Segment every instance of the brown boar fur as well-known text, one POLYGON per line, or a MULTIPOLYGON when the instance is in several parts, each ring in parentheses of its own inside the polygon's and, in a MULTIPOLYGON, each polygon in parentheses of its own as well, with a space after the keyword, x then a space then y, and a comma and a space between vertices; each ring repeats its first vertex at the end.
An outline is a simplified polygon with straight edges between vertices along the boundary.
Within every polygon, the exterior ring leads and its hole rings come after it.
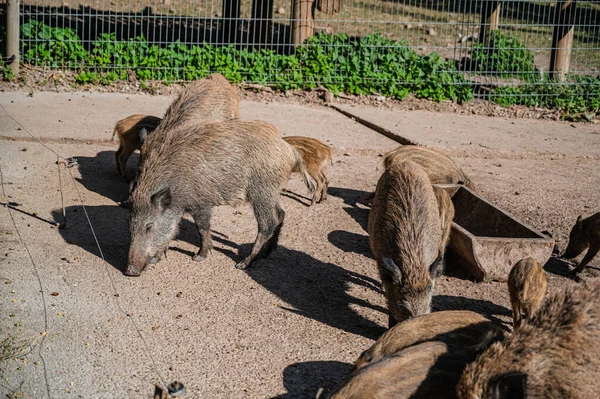
POLYGON ((546 301, 527 323, 521 324, 510 337, 491 346, 467 367, 457 387, 458 396, 462 399, 492 399, 509 398, 514 399, 527 398, 531 399, 552 398, 588 399, 597 397, 600 390, 600 316, 600 280, 585 284, 574 284, 546 301))
POLYGON ((481 342, 469 340, 466 342, 459 340, 452 343, 433 340, 408 347, 391 355, 377 359, 352 373, 328 398, 333 399, 386 399, 390 398, 399 399, 456 399, 456 386, 465 367, 492 342, 487 337, 479 334, 477 338, 488 339, 481 342), (468 346, 471 342, 475 342, 476 346, 468 346))
POLYGON ((191 124, 176 126, 159 139, 154 135, 149 136, 145 144, 148 148, 134 188, 130 195, 132 212, 130 222, 131 242, 127 275, 139 275, 146 265, 155 261, 167 250, 169 242, 176 232, 179 221, 186 212, 192 214, 200 234, 200 248, 194 260, 204 260, 212 246, 210 235, 210 221, 213 207, 221 205, 234 205, 245 202, 251 202, 258 224, 258 234, 250 255, 235 266, 244 269, 257 258, 268 255, 276 246, 278 236, 285 214, 281 206, 280 193, 294 167, 301 170, 306 184, 312 188, 312 183, 302 165, 301 155, 281 138, 276 128, 266 122, 232 120, 205 124, 191 124))
POLYGON ((390 326, 405 319, 429 313, 431 305, 431 297, 436 278, 441 271, 442 236, 440 219, 437 201, 431 184, 424 170, 417 164, 411 161, 392 165, 384 172, 378 182, 369 216, 368 227, 371 248, 378 265, 390 314, 390 326))
MULTIPOLYGON (((310 176, 316 183, 316 189, 312 197, 311 206, 316 202, 319 203, 327 199, 328 182, 326 174, 326 167, 328 159, 333 164, 332 158, 333 154, 331 148, 320 141, 312 138, 299 136, 288 136, 283 139, 296 148, 301 155, 305 166, 310 176)), ((298 172, 296 169, 294 172, 298 172)))
POLYGON ((539 308, 547 288, 547 278, 543 268, 534 258, 525 258, 516 263, 511 270, 507 281, 513 316, 513 325, 516 329, 521 323, 523 313, 525 320, 529 319, 539 308))
POLYGON ((436 150, 426 147, 411 145, 404 145, 383 155, 382 161, 386 169, 391 165, 398 162, 412 161, 423 167, 430 179, 432 184, 463 184, 475 192, 476 188, 468 176, 454 160, 436 150))
POLYGON ((446 311, 435 312, 403 321, 390 329, 385 333, 367 350, 362 353, 355 363, 355 370, 365 366, 382 358, 393 354, 413 345, 428 341, 440 341, 458 346, 473 347, 483 343, 487 346, 490 339, 497 340, 503 338, 503 331, 487 318, 475 312, 464 310, 450 310, 446 311))
POLYGON ((142 129, 149 133, 155 130, 158 125, 161 121, 161 118, 145 115, 136 114, 118 121, 114 128, 112 139, 117 135, 120 142, 119 148, 115 154, 116 168, 118 174, 125 176, 127 161, 135 150, 140 150, 142 142, 142 129))
POLYGON ((433 188, 438 206, 441 225, 442 237, 442 245, 440 249, 440 256, 443 256, 449 240, 452 224, 455 212, 454 206, 451 198, 447 191, 439 187, 434 185, 433 188))
POLYGON ((587 265, 597 254, 600 250, 600 212, 582 220, 581 214, 577 219, 570 233, 568 246, 562 256, 567 259, 571 259, 578 256, 587 249, 587 252, 581 262, 571 273, 577 274, 584 270, 587 265))

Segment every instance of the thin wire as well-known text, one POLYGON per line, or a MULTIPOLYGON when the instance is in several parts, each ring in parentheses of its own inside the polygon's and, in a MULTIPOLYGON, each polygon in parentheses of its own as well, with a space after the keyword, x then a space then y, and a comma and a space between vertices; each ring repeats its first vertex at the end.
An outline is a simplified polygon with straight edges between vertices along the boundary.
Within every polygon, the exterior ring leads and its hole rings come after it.
POLYGON ((4 112, 4 114, 18 125, 24 131, 43 146, 53 153, 60 159, 61 159, 66 162, 68 162, 68 160, 63 157, 51 148, 44 143, 42 142, 40 138, 36 137, 32 134, 20 123, 7 112, 4 106, 0 103, 0 106, 4 112))
MULTIPOLYGON (((15 119, 9 115, 5 108, 0 104, 6 115, 11 119, 32 137, 58 157, 66 162, 66 166, 78 196, 80 204, 83 210, 101 257, 104 262, 105 269, 109 278, 113 291, 116 305, 118 309, 123 315, 127 316, 128 314, 121 306, 119 299, 120 295, 108 268, 108 263, 106 260, 91 221, 88 214, 81 195, 71 170, 68 166, 70 164, 69 160, 63 157, 29 132, 15 119)), ((131 322, 144 345, 147 354, 151 361, 153 370, 159 378, 165 389, 168 385, 159 372, 154 358, 145 339, 142 334, 134 319, 130 317, 125 317, 131 322)), ((34 266, 42 294, 42 299, 44 304, 45 320, 45 328, 47 332, 47 316, 41 280, 31 254, 27 246, 21 237, 9 208, 9 214, 21 241, 25 247, 34 266)), ((51 399, 46 372, 45 362, 41 354, 41 347, 45 338, 45 335, 40 345, 40 357, 44 364, 44 370, 48 394, 51 399)), ((0 175, 2 186, 2 191, 5 198, 4 189, 4 181, 1 168, 0 169, 0 175)), ((59 180, 60 178, 60 168, 59 170, 59 180)))
MULTIPOLYGON (((97 246, 101 257, 104 262, 104 265, 112 287, 115 295, 114 296, 117 307, 120 312, 126 316, 129 314, 120 305, 119 294, 116 286, 108 268, 108 263, 105 258, 96 234, 88 214, 81 195, 71 169, 68 169, 74 187, 75 187, 80 203, 97 246)), ((132 317, 127 317, 134 327, 138 335, 144 344, 147 353, 152 363, 155 372, 165 387, 168 385, 159 372, 156 363, 147 343, 135 321, 132 317)))
MULTIPOLYGON (((4 206, 7 208, 10 218, 21 243, 25 248, 33 267, 38 283, 43 306, 44 316, 44 333, 40 342, 38 354, 42 362, 47 395, 49 399, 51 399, 50 389, 48 379, 46 363, 42 353, 45 340, 48 333, 48 316, 43 285, 37 266, 29 249, 22 237, 12 214, 10 207, 4 206)), ((7 198, 5 191, 5 187, 2 168, 0 165, 0 181, 2 189, 2 193, 3 197, 7 198)))

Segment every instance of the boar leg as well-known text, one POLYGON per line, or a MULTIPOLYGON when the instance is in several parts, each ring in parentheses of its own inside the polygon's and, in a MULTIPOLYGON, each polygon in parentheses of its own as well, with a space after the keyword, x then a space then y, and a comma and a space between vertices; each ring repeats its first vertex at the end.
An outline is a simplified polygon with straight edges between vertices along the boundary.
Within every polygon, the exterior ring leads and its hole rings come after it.
POLYGON ((578 264, 577 268, 572 271, 572 273, 576 275, 583 271, 586 266, 597 254, 600 250, 600 244, 595 244, 591 245, 586 254, 579 265, 578 264))
POLYGON ((120 170, 120 174, 125 177, 126 169, 126 164, 129 158, 133 153, 136 149, 135 146, 125 146, 120 153, 117 158, 120 170))
POLYGON ((321 197, 319 201, 319 203, 326 200, 327 198, 328 192, 327 194, 328 188, 328 183, 329 183, 326 176, 324 172, 322 170, 321 175, 322 180, 323 178, 323 185, 321 193, 321 197))
POLYGON ((521 312, 521 310, 517 303, 512 305, 513 313, 513 329, 514 329, 518 328, 521 324, 522 317, 521 312))
POLYGON ((121 144, 115 154, 116 170, 119 175, 123 175, 123 174, 120 163, 120 158, 121 154, 123 151, 123 147, 121 144))
POLYGON ((208 207, 198 208, 191 212, 193 218, 195 222, 200 236, 199 251, 193 258, 194 261, 201 261, 205 260, 213 246, 212 241, 210 234, 210 221, 212 214, 212 208, 208 207))
POLYGON ((254 204, 254 212, 258 225, 258 233, 251 252, 244 260, 235 265, 237 269, 245 269, 254 261, 267 256, 277 247, 278 238, 285 213, 276 200, 274 206, 264 201, 254 204))

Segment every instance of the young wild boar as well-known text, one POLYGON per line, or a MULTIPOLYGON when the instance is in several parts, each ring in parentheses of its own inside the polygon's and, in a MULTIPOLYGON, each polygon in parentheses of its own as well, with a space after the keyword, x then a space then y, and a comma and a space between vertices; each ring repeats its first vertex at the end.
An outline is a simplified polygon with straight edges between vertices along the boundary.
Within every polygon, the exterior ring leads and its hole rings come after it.
POLYGON ((478 343, 474 346, 465 346, 462 342, 451 343, 434 340, 411 346, 388 356, 377 359, 352 373, 328 398, 333 399, 386 399, 390 398, 399 399, 456 399, 456 386, 464 369, 468 363, 473 361, 482 350, 486 349, 490 341, 478 343))
POLYGON ((534 258, 525 258, 516 263, 510 271, 508 279, 508 287, 513 315, 513 328, 519 327, 521 323, 522 313, 524 313, 524 317, 527 321, 539 308, 547 288, 547 278, 543 268, 534 258))
POLYGON ((443 247, 440 216, 436 197, 428 177, 424 170, 413 161, 391 164, 379 179, 369 216, 368 226, 370 245, 375 258, 383 285, 390 315, 390 327, 408 318, 426 314, 430 312, 432 294, 436 277, 441 273, 443 266, 442 261, 443 247))
POLYGON ((575 258, 587 249, 588 250, 581 262, 571 273, 577 274, 584 270, 587 265, 597 254, 600 250, 600 212, 599 212, 583 220, 580 214, 570 233, 569 241, 566 249, 562 256, 563 258, 570 259, 575 258))
POLYGON ((408 161, 412 161, 420 165, 426 172, 430 179, 432 184, 463 184, 471 190, 476 191, 476 188, 468 176, 460 167, 456 162, 447 156, 433 149, 421 146, 405 145, 387 153, 383 156, 382 160, 386 169, 395 163, 408 161))
POLYGON ((281 138, 274 126, 263 122, 231 120, 224 122, 180 125, 172 128, 161 137, 155 134, 147 137, 145 156, 135 186, 130 195, 131 210, 130 223, 131 240, 126 275, 138 276, 147 264, 156 262, 162 253, 166 252, 169 242, 176 232, 180 220, 186 212, 192 214, 200 235, 200 249, 193 259, 199 261, 205 259, 212 246, 210 235, 210 221, 213 207, 221 205, 234 205, 245 202, 251 202, 258 225, 258 234, 250 255, 236 265, 237 268, 246 268, 255 260, 268 254, 275 249, 285 213, 281 206, 280 194, 293 169, 300 170, 307 186, 312 189, 312 182, 302 164, 301 155, 281 138))
POLYGON ((488 346, 490 341, 502 339, 504 335, 503 331, 487 318, 475 312, 463 310, 449 310, 436 312, 406 320, 394 326, 385 333, 367 350, 363 352, 355 363, 355 370, 365 366, 384 357, 392 355, 410 346, 428 341, 441 341, 448 344, 464 347, 488 346))
MULTIPOLYGON (((302 156, 304 164, 310 176, 316 183, 316 189, 312 197, 311 206, 316 202, 320 203, 327 198, 328 181, 326 175, 326 165, 328 160, 333 164, 332 158, 333 154, 331 148, 318 140, 312 138, 299 136, 288 136, 283 139, 294 147, 302 156), (318 195, 319 199, 317 200, 318 195)), ((298 172, 296 169, 294 172, 298 172)))
POLYGON ((433 185, 434 194, 435 194, 438 207, 441 225, 442 237, 442 244, 440 256, 443 256, 449 240, 452 224, 455 212, 455 209, 451 198, 447 191, 437 186, 433 185))
POLYGON ((155 130, 162 118, 151 116, 135 114, 128 117, 117 122, 114 129, 112 139, 117 135, 120 142, 119 148, 115 154, 116 168, 118 174, 125 176, 127 161, 134 151, 140 149, 146 134, 155 130))
POLYGON ((528 322, 523 324, 508 338, 492 345, 467 367, 457 387, 458 397, 462 399, 482 399, 559 398, 582 399, 596 398, 600 389, 600 308, 600 281, 587 284, 574 284, 545 302, 540 309, 528 322))

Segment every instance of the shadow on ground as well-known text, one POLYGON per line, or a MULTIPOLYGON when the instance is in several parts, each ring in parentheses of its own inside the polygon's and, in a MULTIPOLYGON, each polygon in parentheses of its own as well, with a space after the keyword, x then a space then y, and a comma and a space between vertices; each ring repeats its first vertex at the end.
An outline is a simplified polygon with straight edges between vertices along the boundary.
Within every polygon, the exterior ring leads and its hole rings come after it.
POLYGON ((495 316, 503 316, 512 317, 512 312, 508 308, 496 304, 490 301, 470 298, 446 295, 435 295, 432 299, 432 311, 457 310, 467 310, 482 314, 499 325, 502 326, 509 324, 495 316))
POLYGON ((356 273, 350 273, 346 270, 333 264, 320 261, 305 253, 280 246, 269 257, 260 261, 246 272, 250 277, 290 305, 289 311, 316 320, 325 324, 353 334, 361 335, 371 339, 377 339, 385 331, 383 327, 353 311, 348 305, 352 304, 382 312, 387 313, 386 309, 354 297, 348 294, 349 283, 359 283, 378 290, 376 281, 356 273))
MULTIPOLYGON (((116 206, 103 205, 99 206, 86 206, 86 210, 105 259, 109 264, 121 272, 125 270, 130 242, 130 236, 128 224, 129 210, 116 206)), ((58 230, 65 242, 78 246, 96 256, 102 258, 82 207, 78 205, 66 207, 67 223, 66 228, 58 230)), ((216 245, 214 249, 225 254, 237 262, 250 252, 251 244, 238 245, 230 240, 223 234, 213 230, 212 237, 216 245), (223 248, 224 245, 233 249, 223 248)), ((199 241, 199 235, 194 223, 186 219, 182 219, 175 240, 183 240, 197 247, 199 241)), ((62 223, 63 219, 62 208, 52 211, 52 217, 55 222, 62 223)), ((195 254, 170 245, 169 249, 184 253, 191 257, 195 254)))
POLYGON ((336 230, 328 233, 328 240, 337 248, 345 252, 351 252, 363 255, 372 258, 372 254, 369 245, 369 239, 367 235, 349 232, 341 230, 336 230))
POLYGON ((301 362, 290 365, 283 371, 283 382, 286 389, 287 393, 277 396, 271 399, 296 399, 315 398, 319 388, 324 388, 328 392, 332 390, 349 374, 353 367, 352 364, 335 361, 313 361, 311 362, 301 362))
MULTIPOLYGON (((95 192, 114 201, 124 201, 128 198, 129 190, 129 183, 116 172, 115 151, 101 151, 95 157, 79 156, 74 157, 78 160, 81 178, 77 179, 87 190, 95 192)), ((127 176, 134 176, 137 165, 139 161, 139 155, 135 152, 129 160, 128 165, 127 176)))

